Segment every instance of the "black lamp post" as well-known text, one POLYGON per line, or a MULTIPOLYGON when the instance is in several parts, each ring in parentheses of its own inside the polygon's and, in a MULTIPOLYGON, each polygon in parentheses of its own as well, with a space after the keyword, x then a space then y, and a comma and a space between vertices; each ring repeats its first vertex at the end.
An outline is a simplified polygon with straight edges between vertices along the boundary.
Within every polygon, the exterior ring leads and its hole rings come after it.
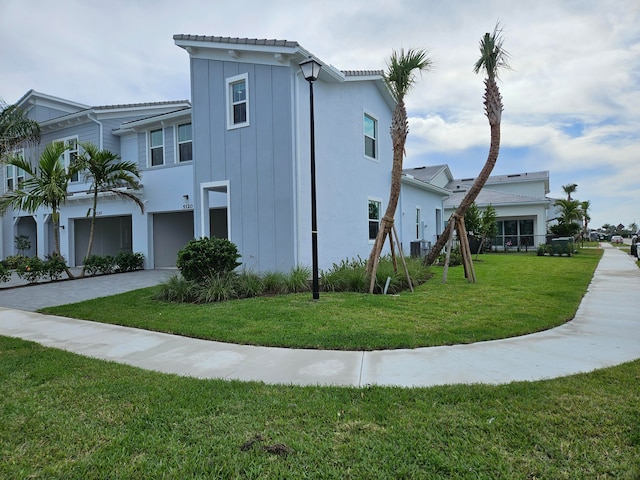
POLYGON ((321 68, 321 64, 311 57, 310 57, 299 64, 301 70, 304 77, 309 83, 310 109, 310 147, 311 169, 311 203, 312 257, 312 284, 313 300, 319 299, 318 262, 317 231, 316 192, 315 152, 314 114, 313 83, 317 80, 321 68))

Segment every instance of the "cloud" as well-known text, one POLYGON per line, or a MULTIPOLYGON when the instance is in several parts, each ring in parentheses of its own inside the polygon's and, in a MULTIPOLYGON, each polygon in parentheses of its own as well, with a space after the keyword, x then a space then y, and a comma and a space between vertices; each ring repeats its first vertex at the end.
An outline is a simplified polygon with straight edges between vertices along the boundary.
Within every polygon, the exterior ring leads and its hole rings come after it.
POLYGON ((499 85, 504 99, 501 154, 495 171, 505 173, 549 169, 553 193, 566 183, 580 183, 580 192, 592 200, 592 217, 602 223, 629 223, 637 219, 640 139, 637 131, 640 115, 640 2, 629 0, 605 0, 581 2, 566 0, 515 3, 510 0, 310 0, 303 2, 288 0, 246 0, 241 5, 235 0, 184 0, 179 3, 167 0, 113 0, 107 3, 82 0, 24 0, 0 2, 0 42, 3 46, 0 97, 11 103, 31 89, 92 105, 189 98, 189 55, 173 44, 172 34, 182 33, 295 40, 317 56, 340 69, 383 69, 392 49, 416 47, 428 49, 434 64, 432 71, 421 76, 406 100, 411 125, 407 148, 408 160, 414 165, 448 162, 455 176, 476 175, 488 151, 489 127, 483 111, 483 76, 472 73, 480 38, 501 20, 512 70, 503 71, 499 85))

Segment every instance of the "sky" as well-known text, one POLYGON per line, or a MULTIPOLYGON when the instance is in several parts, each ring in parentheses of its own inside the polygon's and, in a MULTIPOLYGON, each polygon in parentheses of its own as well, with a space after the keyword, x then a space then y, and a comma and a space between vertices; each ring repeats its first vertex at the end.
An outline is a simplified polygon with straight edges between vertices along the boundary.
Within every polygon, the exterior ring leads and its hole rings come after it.
POLYGON ((576 199, 590 202, 591 226, 640 224, 640 0, 631 0, 403 0, 115 0, 0 0, 0 98, 14 104, 30 89, 93 106, 157 101, 190 99, 189 55, 173 43, 173 34, 188 34, 293 40, 324 62, 342 70, 383 69, 394 49, 425 48, 433 64, 431 70, 420 75, 406 99, 410 129, 405 167, 448 164, 455 178, 476 177, 485 163, 489 145, 489 126, 483 110, 484 76, 473 72, 480 39, 500 21, 511 68, 500 73, 499 87, 503 97, 501 150, 493 174, 509 174, 549 170, 551 198, 565 198, 562 185, 577 183, 576 199))

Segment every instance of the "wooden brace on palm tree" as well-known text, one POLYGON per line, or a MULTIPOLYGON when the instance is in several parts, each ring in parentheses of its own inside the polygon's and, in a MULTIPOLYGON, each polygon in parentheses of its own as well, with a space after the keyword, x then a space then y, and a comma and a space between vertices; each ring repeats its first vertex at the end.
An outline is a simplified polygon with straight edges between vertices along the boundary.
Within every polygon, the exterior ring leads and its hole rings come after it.
POLYGON ((394 246, 394 236, 399 249, 409 284, 411 285, 410 279, 393 220, 396 210, 400 193, 403 161, 405 150, 405 144, 409 129, 404 98, 415 81, 414 71, 426 70, 432 65, 432 61, 427 57, 426 51, 410 49, 406 53, 402 50, 398 52, 393 51, 384 79, 396 102, 392 118, 390 133, 392 138, 393 152, 393 161, 391 175, 391 186, 388 204, 367 263, 367 273, 370 279, 369 293, 373 293, 379 261, 384 243, 388 236, 391 247, 391 253, 396 273, 397 271, 396 253, 394 246))

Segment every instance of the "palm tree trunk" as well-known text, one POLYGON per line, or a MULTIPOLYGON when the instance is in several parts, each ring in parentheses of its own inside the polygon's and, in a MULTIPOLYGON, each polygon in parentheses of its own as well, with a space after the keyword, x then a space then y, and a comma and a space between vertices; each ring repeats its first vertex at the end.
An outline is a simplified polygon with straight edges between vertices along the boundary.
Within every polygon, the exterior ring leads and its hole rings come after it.
MULTIPOLYGON (((59 212, 55 206, 52 210, 52 220, 54 232, 54 249, 53 256, 61 256, 60 251, 60 245, 59 222, 59 212)), ((65 272, 70 280, 76 278, 70 271, 65 261, 65 272)))
MULTIPOLYGON (((96 189, 94 192, 93 199, 92 214, 90 230, 90 234, 88 243, 87 252, 85 256, 85 259, 91 255, 93 243, 94 243, 96 217, 97 201, 98 193, 96 189)), ((85 273, 85 266, 83 260, 83 266, 79 277, 84 277, 85 273)))
POLYGON ((401 182, 405 142, 408 132, 408 123, 404 101, 397 104, 393 114, 391 129, 391 134, 393 145, 393 160, 391 176, 391 186, 389 199, 385 214, 381 220, 380 227, 377 235, 367 263, 367 274, 371 278, 370 289, 372 294, 379 261, 384 243, 388 236, 390 237, 392 229, 394 225, 394 218, 399 198, 401 187, 401 182))
MULTIPOLYGON (((502 103, 500 94, 494 79, 485 79, 485 106, 486 114, 489 120, 491 138, 488 156, 485 165, 458 207, 452 217, 464 218, 465 213, 475 200, 487 181, 497 161, 499 153, 501 133, 501 121, 502 103)), ((425 260, 425 265, 432 265, 439 255, 447 241, 446 235, 441 235, 425 260)))

